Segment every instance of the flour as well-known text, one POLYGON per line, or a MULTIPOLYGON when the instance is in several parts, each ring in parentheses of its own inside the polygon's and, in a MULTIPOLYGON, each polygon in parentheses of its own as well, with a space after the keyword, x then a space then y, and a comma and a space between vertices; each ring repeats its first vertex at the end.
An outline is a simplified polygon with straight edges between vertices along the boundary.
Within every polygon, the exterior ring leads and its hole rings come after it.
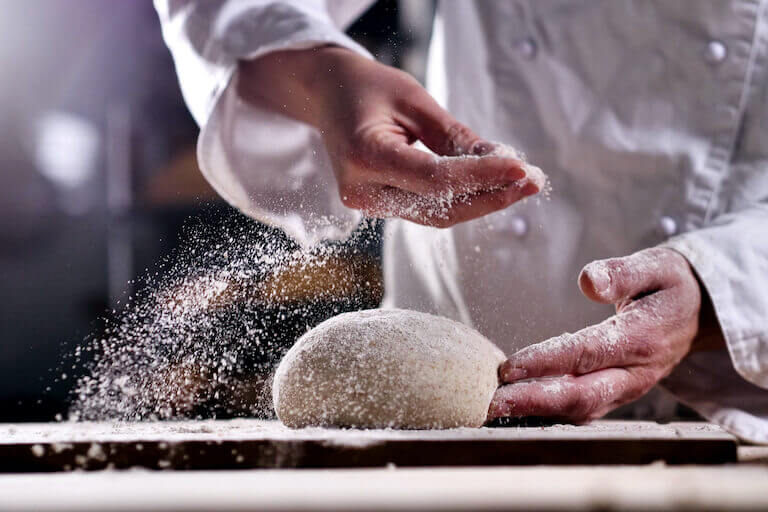
POLYGON ((559 377, 542 377, 544 378, 531 379, 530 382, 536 382, 541 383, 541 389, 546 393, 554 395, 559 395, 565 390, 567 386, 563 379, 559 377))
POLYGON ((603 346, 612 354, 616 353, 617 349, 619 349, 622 342, 626 340, 626 336, 625 331, 626 327, 624 322, 620 319, 614 316, 601 323, 603 336, 603 346))
POLYGON ((530 182, 536 185, 540 192, 546 196, 549 196, 551 189, 551 185, 545 173, 538 167, 527 162, 527 158, 524 153, 511 146, 502 143, 494 142, 492 152, 478 158, 491 157, 502 157, 511 158, 522 162, 526 176, 520 179, 521 181, 530 182))
MULTIPOLYGON (((255 229, 256 223, 239 215, 220 225, 193 227, 173 261, 168 260, 140 280, 140 293, 128 299, 123 311, 106 320, 102 335, 92 336, 72 351, 71 358, 58 374, 61 381, 87 366, 86 374, 76 375, 69 420, 143 420, 241 414, 271 416, 270 397, 259 390, 266 389, 271 371, 292 341, 324 318, 378 301, 377 277, 337 263, 343 255, 345 263, 358 256, 353 248, 360 240, 354 236, 346 244, 324 244, 304 250, 283 237, 255 229)), ((393 198, 386 216, 415 216, 445 218, 457 201, 470 202, 474 199, 472 191, 448 190, 442 194, 403 203, 393 198)), ((537 167, 524 163, 527 176, 512 185, 521 187, 530 182, 546 193, 549 187, 545 174, 537 167)), ((440 159, 506 156, 524 161, 523 155, 499 143, 488 156, 435 157, 440 159)), ((319 226, 331 221, 323 218, 311 220, 319 226)))
POLYGON ((186 230, 185 240, 172 263, 162 264, 158 270, 145 275, 142 291, 130 299, 123 312, 113 321, 106 321, 105 335, 89 338, 72 352, 73 367, 85 365, 88 370, 76 380, 69 420, 141 420, 205 417, 238 414, 266 417, 273 415, 267 386, 270 373, 290 344, 312 325, 336 313, 368 304, 375 291, 375 277, 359 272, 350 262, 359 257, 352 248, 367 242, 357 235, 347 244, 325 244, 305 251, 273 231, 258 228, 257 223, 236 213, 222 225, 202 223, 186 230))
MULTIPOLYGON (((376 211, 377 216, 384 218, 415 218, 447 220, 453 207, 462 204, 471 205, 473 200, 481 193, 500 191, 506 188, 501 186, 480 190, 478 186, 467 185, 463 187, 447 187, 441 192, 428 195, 405 194, 400 190, 387 188, 378 192, 378 205, 376 211)), ((501 143, 493 143, 493 149, 485 155, 435 156, 435 162, 447 162, 470 159, 479 160, 490 158, 509 158, 521 162, 526 175, 508 186, 521 189, 530 183, 534 184, 539 191, 540 196, 549 197, 551 190, 551 185, 546 175, 540 168, 528 163, 524 154, 512 147, 501 143)))
POLYGON ((447 219, 452 208, 458 203, 471 203, 471 194, 458 193, 449 188, 446 192, 424 196, 418 196, 414 194, 403 195, 402 191, 398 189, 386 188, 378 192, 377 201, 378 205, 376 215, 382 218, 409 218, 432 219, 447 219))

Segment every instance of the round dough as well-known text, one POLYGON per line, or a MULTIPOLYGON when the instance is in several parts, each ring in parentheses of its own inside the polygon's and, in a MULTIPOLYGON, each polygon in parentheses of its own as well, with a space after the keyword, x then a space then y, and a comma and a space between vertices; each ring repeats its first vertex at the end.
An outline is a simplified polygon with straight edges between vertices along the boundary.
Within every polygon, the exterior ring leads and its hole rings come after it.
POLYGON ((372 428, 408 428, 413 429, 467 427, 478 427, 484 424, 492 397, 499 384, 498 367, 505 358, 503 352, 481 334, 461 323, 445 318, 407 310, 366 310, 338 315, 322 323, 302 336, 284 357, 277 369, 273 384, 273 401, 278 418, 288 427, 325 426, 372 428))

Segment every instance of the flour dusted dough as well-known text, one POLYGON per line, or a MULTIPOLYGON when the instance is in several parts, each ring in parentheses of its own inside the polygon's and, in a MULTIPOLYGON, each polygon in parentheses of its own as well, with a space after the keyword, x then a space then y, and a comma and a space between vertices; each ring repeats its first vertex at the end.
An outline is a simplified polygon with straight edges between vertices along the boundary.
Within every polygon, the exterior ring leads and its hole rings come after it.
POLYGON ((301 337, 285 356, 276 371, 273 387, 274 406, 279 419, 289 427, 332 426, 367 428, 427 428, 478 427, 484 423, 492 396, 498 385, 497 368, 506 357, 495 345, 473 329, 449 319, 408 310, 367 310, 339 315, 324 322, 301 337))

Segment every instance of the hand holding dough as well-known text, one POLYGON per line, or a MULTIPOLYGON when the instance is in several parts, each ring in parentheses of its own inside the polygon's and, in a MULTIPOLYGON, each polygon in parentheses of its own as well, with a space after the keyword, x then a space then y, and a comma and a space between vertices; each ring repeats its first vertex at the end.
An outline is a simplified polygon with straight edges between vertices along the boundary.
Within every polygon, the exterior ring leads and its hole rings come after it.
POLYGON ((506 358, 495 345, 473 329, 449 319, 408 310, 367 310, 339 315, 324 322, 302 336, 283 358, 276 372, 273 387, 274 406, 279 419, 289 427, 330 426, 369 428, 410 428, 414 429, 466 427, 480 427, 486 420, 489 404, 498 385, 498 367, 506 358))

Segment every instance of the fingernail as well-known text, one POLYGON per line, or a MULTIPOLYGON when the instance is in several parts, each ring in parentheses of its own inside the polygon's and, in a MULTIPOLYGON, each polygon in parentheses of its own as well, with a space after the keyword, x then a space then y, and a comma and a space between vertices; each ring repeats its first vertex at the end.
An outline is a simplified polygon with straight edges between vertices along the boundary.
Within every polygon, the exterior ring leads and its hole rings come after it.
POLYGON ((502 370, 501 375, 502 381, 508 383, 514 382, 520 380, 527 378, 528 371, 523 368, 515 367, 510 367, 502 370))
POLYGON ((601 294, 605 292, 610 288, 611 280, 610 275, 602 265, 598 264, 591 264, 584 271, 590 280, 595 291, 601 294))
POLYGON ((472 149, 472 154, 479 156, 484 156, 490 153, 494 149, 491 143, 484 141, 480 141, 475 143, 472 149))

